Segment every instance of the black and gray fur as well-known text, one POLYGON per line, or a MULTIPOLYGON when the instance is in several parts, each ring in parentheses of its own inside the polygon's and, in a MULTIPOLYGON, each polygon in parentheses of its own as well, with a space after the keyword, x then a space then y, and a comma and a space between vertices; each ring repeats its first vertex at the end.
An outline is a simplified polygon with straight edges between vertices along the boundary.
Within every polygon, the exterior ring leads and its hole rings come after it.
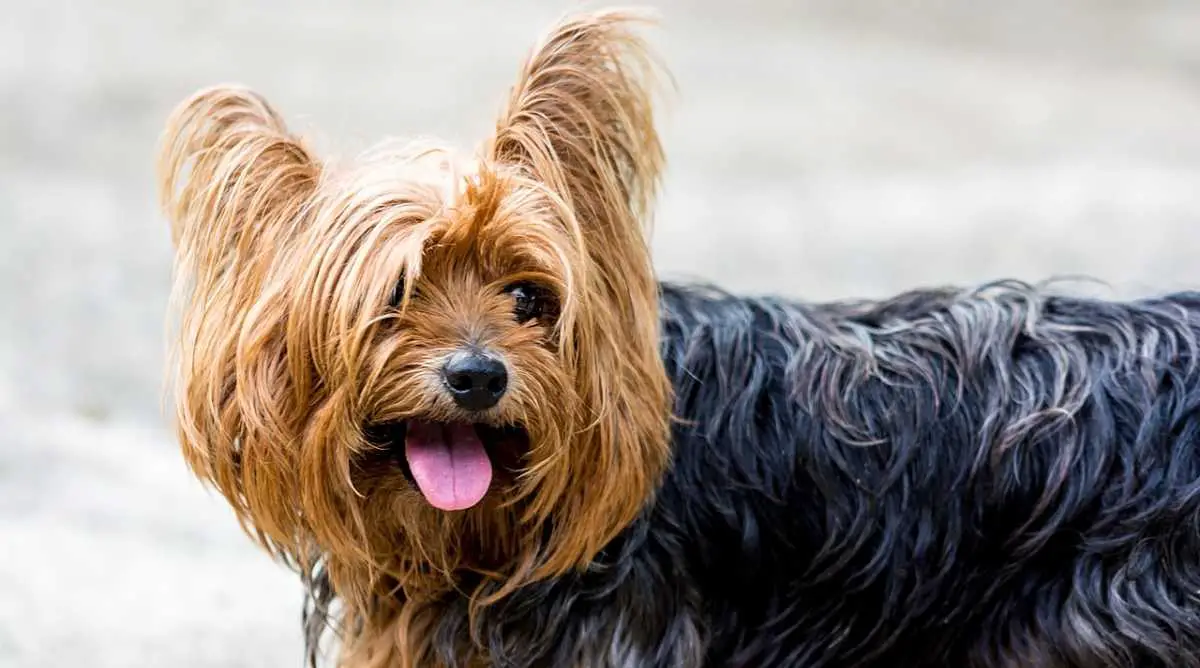
MULTIPOLYGON (((742 299, 709 289, 663 286, 663 354, 677 394, 673 465, 646 514, 601 554, 587 574, 528 587, 487 609, 473 637, 497 667, 660 666, 843 668, 1187 668, 1200 664, 1200 292, 1122 303, 1056 295, 1018 283, 968 291, 925 291, 877 303, 810 305, 774 299, 742 299)), ((448 666, 463 665, 463 648, 472 643, 464 599, 447 599, 436 642, 448 666)), ((325 621, 319 613, 308 620, 312 650, 325 621)), ((331 598, 314 584, 318 608, 331 598)))

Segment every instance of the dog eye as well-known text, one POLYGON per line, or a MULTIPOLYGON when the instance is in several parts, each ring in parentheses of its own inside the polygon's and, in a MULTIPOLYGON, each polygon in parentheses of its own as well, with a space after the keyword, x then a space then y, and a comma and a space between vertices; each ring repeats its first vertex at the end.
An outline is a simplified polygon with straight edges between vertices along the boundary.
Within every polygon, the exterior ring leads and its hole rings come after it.
POLYGON ((402 274, 397 280, 394 286, 391 294, 389 298, 389 307, 394 308, 398 308, 404 296, 406 277, 402 274))
POLYGON ((513 312, 517 322, 524 323, 530 320, 543 318, 553 314, 554 302, 552 294, 549 290, 530 282, 519 282, 509 285, 505 290, 514 300, 513 312))

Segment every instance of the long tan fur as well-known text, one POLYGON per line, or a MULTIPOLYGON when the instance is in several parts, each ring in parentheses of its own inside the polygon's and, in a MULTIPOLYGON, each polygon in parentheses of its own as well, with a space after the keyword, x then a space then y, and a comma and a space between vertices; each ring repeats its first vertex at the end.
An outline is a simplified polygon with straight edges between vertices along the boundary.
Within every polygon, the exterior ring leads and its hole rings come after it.
POLYGON ((577 383, 574 414, 579 434, 559 451, 566 461, 544 480, 546 491, 530 509, 534 519, 550 518, 559 502, 568 504, 555 535, 558 541, 542 565, 545 576, 583 564, 631 520, 645 502, 666 460, 668 398, 669 388, 658 352, 657 286, 641 223, 647 220, 664 160, 653 120, 650 92, 657 75, 645 44, 628 28, 633 15, 608 11, 567 22, 551 34, 526 65, 486 156, 500 165, 513 165, 564 203, 564 225, 582 238, 588 256, 581 269, 580 288, 571 294, 579 300, 564 318, 564 363, 577 383))

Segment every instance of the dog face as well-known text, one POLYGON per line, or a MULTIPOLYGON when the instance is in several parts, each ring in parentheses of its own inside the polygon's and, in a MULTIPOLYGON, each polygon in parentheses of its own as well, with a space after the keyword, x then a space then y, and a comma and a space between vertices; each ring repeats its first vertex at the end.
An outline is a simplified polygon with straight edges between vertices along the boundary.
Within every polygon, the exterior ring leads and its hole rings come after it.
POLYGON ((177 251, 176 302, 181 313, 175 379, 179 438, 193 471, 222 491, 248 530, 269 550, 309 571, 320 562, 350 614, 367 627, 400 589, 409 601, 451 587, 457 573, 471 570, 508 588, 583 565, 642 510, 666 465, 670 391, 658 352, 657 289, 643 232, 663 160, 649 104, 655 70, 627 15, 609 12, 565 20, 532 52, 492 136, 473 154, 425 143, 381 148, 344 167, 321 163, 260 96, 242 88, 224 87, 201 91, 178 107, 167 126, 160 158, 161 188, 177 251))

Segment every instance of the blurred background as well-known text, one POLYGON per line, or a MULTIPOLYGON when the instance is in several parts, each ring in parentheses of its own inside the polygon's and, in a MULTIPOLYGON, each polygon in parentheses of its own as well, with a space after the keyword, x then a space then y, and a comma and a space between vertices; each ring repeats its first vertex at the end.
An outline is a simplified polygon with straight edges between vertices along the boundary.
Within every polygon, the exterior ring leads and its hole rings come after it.
MULTIPOLYGON (((571 2, 234 0, 42 0, 4 3, 0 37, 0 667, 101 667, 300 666, 300 591, 296 579, 249 546, 222 502, 187 475, 162 415, 163 322, 171 261, 165 222, 157 214, 152 168, 156 137, 171 107, 198 87, 234 80, 259 89, 328 154, 351 155, 386 135, 436 134, 469 145, 483 138, 522 56, 540 32, 571 2)), ((1120 295, 1200 284, 1200 4, 1190 0, 1011 0, 1004 2, 857 0, 680 0, 658 3, 665 22, 652 36, 679 80, 679 93, 661 121, 671 162, 653 245, 664 276, 715 280, 735 289, 817 298, 877 296, 920 285, 1084 274, 1104 280, 1120 295)))

